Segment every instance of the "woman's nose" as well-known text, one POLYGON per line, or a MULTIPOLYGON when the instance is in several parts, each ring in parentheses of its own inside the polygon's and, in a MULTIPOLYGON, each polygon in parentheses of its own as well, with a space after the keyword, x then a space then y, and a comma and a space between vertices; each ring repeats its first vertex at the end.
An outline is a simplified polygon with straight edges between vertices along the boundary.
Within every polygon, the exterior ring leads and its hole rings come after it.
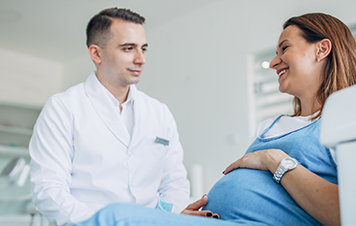
POLYGON ((278 65, 280 64, 281 60, 281 59, 277 54, 271 61, 269 67, 273 69, 274 68, 278 65))

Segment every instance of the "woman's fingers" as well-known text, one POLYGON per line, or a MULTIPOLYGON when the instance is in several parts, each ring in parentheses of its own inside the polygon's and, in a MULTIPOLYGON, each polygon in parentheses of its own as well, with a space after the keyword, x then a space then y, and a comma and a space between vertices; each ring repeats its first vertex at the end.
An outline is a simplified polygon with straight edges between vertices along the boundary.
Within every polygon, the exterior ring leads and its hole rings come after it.
POLYGON ((274 172, 277 164, 277 167, 282 158, 289 156, 281 150, 279 149, 267 149, 265 150, 260 150, 246 154, 241 158, 232 163, 227 167, 223 173, 225 175, 234 170, 238 168, 245 168, 261 170, 268 170, 272 172, 274 172))
POLYGON ((238 160, 234 162, 229 165, 223 172, 224 176, 225 175, 234 170, 235 169, 239 168, 239 163, 238 161, 240 160, 238 160))

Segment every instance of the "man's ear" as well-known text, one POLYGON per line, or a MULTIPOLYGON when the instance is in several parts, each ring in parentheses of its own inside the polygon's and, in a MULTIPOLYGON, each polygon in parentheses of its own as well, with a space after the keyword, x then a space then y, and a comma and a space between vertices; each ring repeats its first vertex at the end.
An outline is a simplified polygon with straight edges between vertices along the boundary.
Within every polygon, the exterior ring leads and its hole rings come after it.
POLYGON ((90 45, 88 49, 89 53, 89 54, 91 58, 94 62, 96 64, 100 64, 102 62, 101 55, 101 48, 97 45, 93 44, 91 45, 90 45))
POLYGON ((326 38, 322 40, 318 43, 318 48, 317 57, 321 60, 325 59, 330 53, 332 48, 332 44, 330 40, 326 38))

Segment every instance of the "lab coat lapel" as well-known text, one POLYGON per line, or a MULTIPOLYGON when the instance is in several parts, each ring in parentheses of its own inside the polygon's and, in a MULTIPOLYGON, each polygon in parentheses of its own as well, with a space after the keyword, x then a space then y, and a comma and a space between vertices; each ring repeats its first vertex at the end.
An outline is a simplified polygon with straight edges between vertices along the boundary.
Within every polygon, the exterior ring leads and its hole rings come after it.
POLYGON ((138 91, 135 85, 131 85, 130 89, 135 93, 134 100, 134 125, 132 133, 131 146, 135 145, 139 142, 146 137, 148 126, 146 125, 148 121, 147 120, 147 109, 144 107, 146 103, 144 103, 144 101, 141 95, 140 91, 138 91))
POLYGON ((95 74, 94 71, 85 82, 85 90, 87 95, 96 111, 103 122, 107 127, 124 145, 128 147, 131 138, 126 126, 120 116, 118 110, 117 110, 109 96, 106 92, 106 88, 100 83, 95 74))

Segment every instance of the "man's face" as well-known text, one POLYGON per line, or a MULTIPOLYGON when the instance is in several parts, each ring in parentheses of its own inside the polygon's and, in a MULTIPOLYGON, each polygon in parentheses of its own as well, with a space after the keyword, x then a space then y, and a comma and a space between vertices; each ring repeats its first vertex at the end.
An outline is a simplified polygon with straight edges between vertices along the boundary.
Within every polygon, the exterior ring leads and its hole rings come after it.
POLYGON ((145 35, 145 32, 142 25, 131 22, 127 22, 119 19, 114 19, 110 29, 112 35, 111 39, 107 41, 106 46, 100 50, 101 63, 97 66, 99 79, 104 85, 117 86, 126 86, 137 83, 139 82, 141 73, 145 64, 145 53, 147 46, 145 35))

